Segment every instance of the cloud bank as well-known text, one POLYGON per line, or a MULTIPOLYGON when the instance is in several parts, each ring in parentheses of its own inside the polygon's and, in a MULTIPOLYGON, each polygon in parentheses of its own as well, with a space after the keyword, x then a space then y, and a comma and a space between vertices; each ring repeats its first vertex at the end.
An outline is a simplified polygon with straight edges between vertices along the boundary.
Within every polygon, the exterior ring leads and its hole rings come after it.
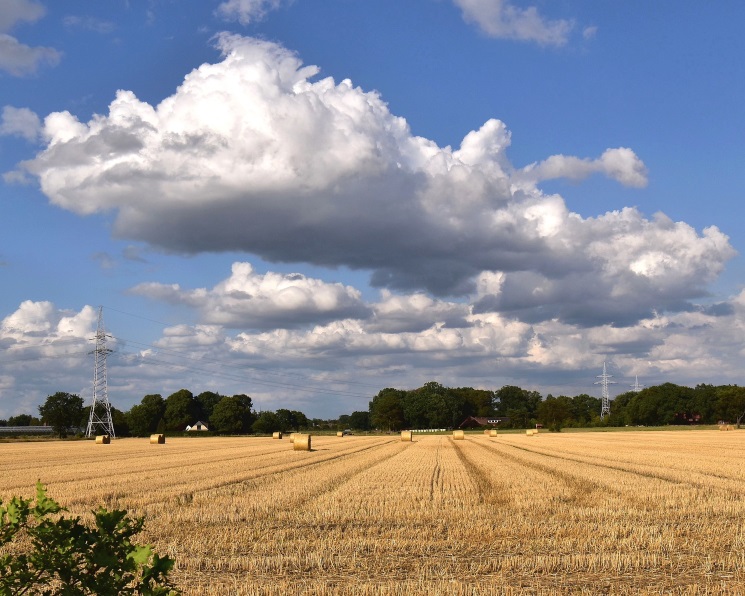
POLYGON ((726 236, 713 225, 699 233, 684 222, 673 222, 661 213, 650 220, 631 207, 587 219, 569 211, 560 196, 543 194, 538 183, 559 176, 577 180, 598 172, 632 188, 646 185, 646 167, 630 148, 609 148, 597 159, 558 155, 523 168, 514 167, 505 154, 513 139, 503 122, 493 119, 466 135, 457 150, 411 134, 405 119, 393 115, 378 94, 357 88, 350 82, 318 77, 318 67, 304 65, 290 50, 265 41, 224 34, 216 39, 224 59, 191 71, 176 92, 155 107, 141 101, 130 91, 119 91, 108 112, 84 124, 68 112, 52 113, 44 119, 45 149, 22 167, 36 177, 52 203, 79 214, 113 211, 115 235, 179 253, 242 251, 273 261, 370 270, 372 285, 406 293, 420 291, 441 297, 474 295, 480 275, 491 272, 501 281, 473 304, 478 313, 501 312, 529 323, 554 319, 577 325, 630 325, 656 311, 680 311, 700 297, 734 252, 726 236))

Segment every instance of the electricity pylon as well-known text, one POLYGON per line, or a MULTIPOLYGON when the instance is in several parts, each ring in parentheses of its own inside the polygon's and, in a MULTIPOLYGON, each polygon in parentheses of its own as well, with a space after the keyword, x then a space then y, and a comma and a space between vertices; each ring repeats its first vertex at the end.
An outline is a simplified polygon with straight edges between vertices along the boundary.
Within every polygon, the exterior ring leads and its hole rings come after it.
POLYGON ((106 347, 106 338, 112 336, 107 336, 104 329, 102 310, 102 305, 99 309, 97 328, 95 339, 95 349, 89 353, 94 354, 94 368, 93 391, 89 419, 86 432, 88 438, 97 434, 103 434, 115 437, 114 427, 111 415, 111 407, 108 399, 107 388, 106 356, 113 351, 106 347))
POLYGON ((639 392, 644 386, 639 384, 638 377, 638 375, 635 376, 635 381, 634 385, 630 386, 634 392, 639 392))
POLYGON ((602 380, 594 383, 595 384, 602 384, 602 390, 601 415, 601 420, 610 414, 610 399, 608 389, 608 384, 615 384, 615 381, 608 381, 613 376, 607 374, 606 363, 604 360, 603 369, 603 374, 596 377, 602 380))

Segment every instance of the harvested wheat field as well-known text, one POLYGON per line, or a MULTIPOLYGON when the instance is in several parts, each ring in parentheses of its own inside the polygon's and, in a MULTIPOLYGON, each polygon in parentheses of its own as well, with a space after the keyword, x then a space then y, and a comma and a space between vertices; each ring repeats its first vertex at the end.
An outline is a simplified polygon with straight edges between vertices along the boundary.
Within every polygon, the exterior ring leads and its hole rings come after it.
POLYGON ((116 439, 109 446, 80 441, 0 444, 0 496, 32 495, 37 478, 47 485, 50 495, 79 515, 101 506, 124 508, 147 517, 144 540, 177 560, 174 577, 185 594, 636 594, 640 593, 713 594, 745 593, 745 432, 698 431, 593 433, 468 435, 456 442, 452 436, 418 436, 404 443, 398 435, 344 438, 313 436, 312 451, 294 451, 288 442, 262 438, 172 438, 156 447, 144 439, 116 439))

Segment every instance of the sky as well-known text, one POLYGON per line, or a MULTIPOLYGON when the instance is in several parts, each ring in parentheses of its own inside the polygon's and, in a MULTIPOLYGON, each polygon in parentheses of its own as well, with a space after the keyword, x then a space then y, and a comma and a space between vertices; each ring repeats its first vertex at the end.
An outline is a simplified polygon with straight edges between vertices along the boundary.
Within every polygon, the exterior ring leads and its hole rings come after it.
POLYGON ((744 3, 667 0, 635 6, 591 0, 166 0, 97 2, 92 0, 0 0, 0 418, 32 412, 57 390, 92 398, 94 334, 100 317, 108 336, 107 381, 111 405, 125 411, 152 392, 166 396, 180 389, 250 394, 256 410, 295 409, 325 419, 363 409, 383 387, 416 388, 427 382, 491 389, 513 384, 548 395, 602 394, 597 380, 606 362, 613 396, 639 384, 742 384, 745 251, 745 66, 744 3))

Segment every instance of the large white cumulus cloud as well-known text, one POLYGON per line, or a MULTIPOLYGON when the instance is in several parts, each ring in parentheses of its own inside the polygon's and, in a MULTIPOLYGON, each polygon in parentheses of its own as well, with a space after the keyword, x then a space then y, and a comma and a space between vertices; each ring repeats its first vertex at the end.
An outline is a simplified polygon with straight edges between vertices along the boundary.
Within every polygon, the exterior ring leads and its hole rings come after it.
POLYGON ((648 221, 636 209, 624 209, 586 220, 568 210, 561 196, 543 194, 539 181, 559 176, 579 179, 598 172, 635 188, 647 184, 644 163, 628 148, 609 148, 597 160, 557 155, 522 169, 513 167, 505 153, 512 139, 504 124, 496 119, 467 134, 459 148, 440 147, 430 140, 412 135, 405 120, 393 115, 377 93, 364 91, 349 82, 316 77, 318 68, 304 65, 295 54, 273 43, 224 34, 217 38, 223 61, 203 65, 189 74, 176 92, 155 107, 141 101, 130 91, 119 91, 108 112, 84 124, 68 112, 52 113, 44 120, 45 149, 25 165, 53 203, 82 215, 109 210, 116 214, 114 233, 177 252, 244 251, 271 261, 298 262, 371 270, 373 285, 402 291, 422 290, 438 296, 473 294, 484 271, 501 277, 493 292, 478 299, 477 311, 504 310, 531 321, 561 318, 573 322, 628 324, 656 309, 679 309, 705 292, 705 285, 734 253, 725 236, 713 226, 701 233, 661 216, 648 221))

